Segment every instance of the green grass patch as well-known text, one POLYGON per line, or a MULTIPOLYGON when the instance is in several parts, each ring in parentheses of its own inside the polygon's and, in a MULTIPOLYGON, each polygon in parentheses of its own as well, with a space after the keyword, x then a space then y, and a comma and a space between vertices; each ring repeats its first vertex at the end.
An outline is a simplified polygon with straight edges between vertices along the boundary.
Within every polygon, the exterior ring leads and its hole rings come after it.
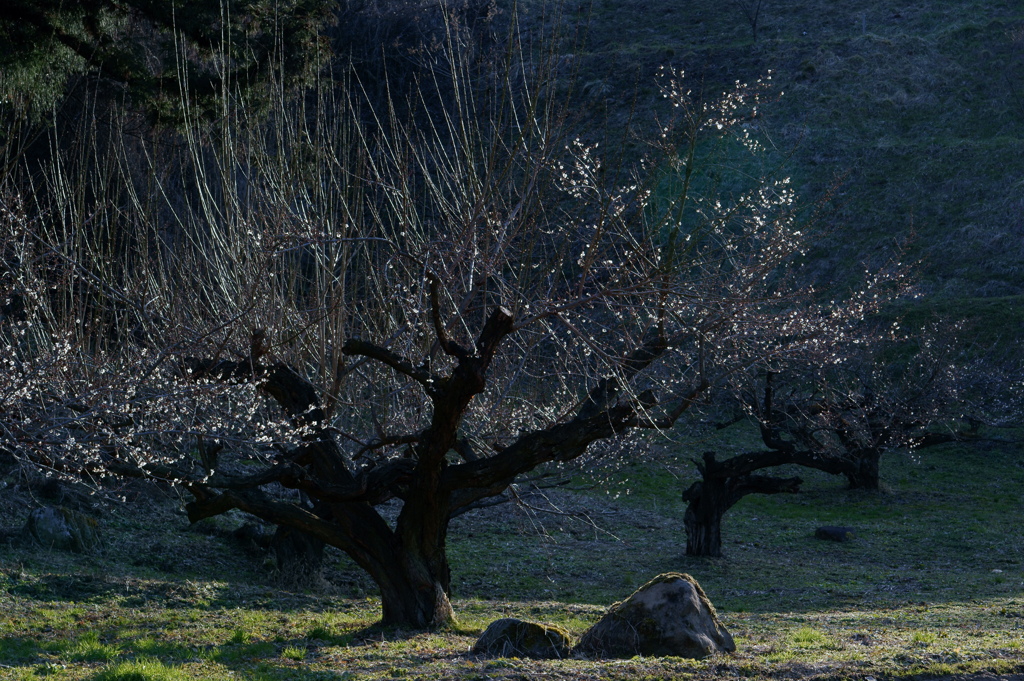
POLYGON ((930 644, 935 643, 938 638, 937 634, 929 631, 915 631, 911 636, 911 643, 928 646, 930 644))
POLYGON ((818 630, 808 627, 803 627, 791 633, 790 639, 793 643, 799 646, 810 647, 818 647, 828 642, 828 636, 824 633, 818 630))
POLYGON ((98 632, 90 631, 67 643, 59 645, 61 658, 74 662, 107 662, 117 659, 121 653, 120 646, 102 641, 98 632))
POLYGON ((0 659, 9 661, 11 663, 22 663, 29 662, 35 659, 41 650, 40 644, 31 638, 16 636, 5 636, 0 639, 0 659))
POLYGON ((140 659, 116 664, 109 667, 100 672, 93 677, 94 681, 185 681, 192 678, 181 670, 166 665, 155 659, 140 659))
POLYGON ((307 652, 306 648, 297 646, 286 646, 281 652, 281 658, 297 661, 301 661, 305 659, 307 652))

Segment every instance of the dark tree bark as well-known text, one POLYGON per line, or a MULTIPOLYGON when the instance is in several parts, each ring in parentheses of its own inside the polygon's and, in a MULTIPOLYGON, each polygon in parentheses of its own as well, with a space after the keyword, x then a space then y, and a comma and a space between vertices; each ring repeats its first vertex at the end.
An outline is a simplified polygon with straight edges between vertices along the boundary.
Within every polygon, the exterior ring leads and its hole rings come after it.
POLYGON ((798 492, 802 481, 799 477, 783 478, 750 474, 755 470, 780 464, 778 452, 766 452, 745 454, 721 462, 717 461, 713 452, 704 453, 703 462, 697 465, 702 474, 702 480, 695 483, 683 493, 682 498, 689 503, 683 518, 687 540, 686 555, 720 557, 722 553, 721 523, 725 512, 746 495, 756 493, 769 494, 798 492))
POLYGON ((858 489, 878 491, 880 483, 880 461, 882 453, 881 449, 876 447, 858 448, 851 452, 848 459, 849 463, 843 473, 848 481, 850 489, 858 489))
POLYGON ((270 542, 274 553, 281 581, 285 584, 302 587, 318 585, 323 578, 323 567, 325 542, 318 538, 287 526, 279 526, 270 542))

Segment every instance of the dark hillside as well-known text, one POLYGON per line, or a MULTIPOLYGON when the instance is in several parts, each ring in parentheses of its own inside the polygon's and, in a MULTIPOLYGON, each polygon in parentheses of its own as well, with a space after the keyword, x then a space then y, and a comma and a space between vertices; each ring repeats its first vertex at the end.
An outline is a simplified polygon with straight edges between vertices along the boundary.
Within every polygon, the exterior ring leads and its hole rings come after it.
POLYGON ((949 299, 1019 295, 1024 291, 1024 271, 1021 266, 1024 207, 1020 185, 1024 167, 1021 126, 1024 121, 1024 8, 1015 2, 855 3, 763 1, 754 42, 744 6, 754 2, 707 3, 659 1, 644 3, 599 1, 578 7, 578 21, 589 22, 589 45, 581 60, 582 96, 593 109, 618 121, 634 99, 641 110, 653 99, 655 69, 664 63, 687 70, 697 91, 717 92, 737 80, 753 81, 771 71, 781 99, 765 109, 764 123, 782 155, 792 155, 787 166, 805 200, 817 198, 840 177, 844 182, 828 240, 813 254, 811 266, 819 280, 845 282, 863 263, 885 258, 895 239, 911 237, 910 258, 919 259, 923 292, 949 299))

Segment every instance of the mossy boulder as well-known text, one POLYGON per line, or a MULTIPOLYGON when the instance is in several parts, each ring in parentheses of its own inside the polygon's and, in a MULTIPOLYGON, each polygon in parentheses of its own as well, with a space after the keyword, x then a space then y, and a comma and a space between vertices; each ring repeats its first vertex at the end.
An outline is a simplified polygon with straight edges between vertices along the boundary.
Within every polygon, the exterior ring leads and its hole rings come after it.
POLYGON ((498 657, 525 657, 542 659, 563 658, 568 656, 571 651, 571 638, 569 633, 564 629, 551 625, 521 620, 514 618, 502 618, 491 623, 476 642, 473 649, 474 653, 498 657))
POLYGON ((24 533, 40 544, 45 547, 80 553, 89 552, 99 547, 100 541, 98 522, 93 518, 79 512, 63 507, 43 507, 33 510, 27 520, 24 533))
POLYGON ((699 659, 717 653, 734 652, 735 642, 719 620, 712 604, 694 578, 687 574, 665 573, 648 582, 627 599, 610 607, 608 613, 584 634, 573 652, 590 657, 628 658, 636 655, 655 656, 674 656, 699 659))

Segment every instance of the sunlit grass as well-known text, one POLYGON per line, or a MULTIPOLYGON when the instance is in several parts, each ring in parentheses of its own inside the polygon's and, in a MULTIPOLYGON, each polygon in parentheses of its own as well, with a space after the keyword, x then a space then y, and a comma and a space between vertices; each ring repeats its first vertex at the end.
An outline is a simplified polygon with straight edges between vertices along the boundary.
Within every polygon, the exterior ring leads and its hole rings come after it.
POLYGON ((94 681, 184 681, 192 677, 175 668, 168 666, 158 660, 146 658, 132 661, 119 663, 106 668, 94 677, 94 681))
POLYGON ((105 662, 115 660, 121 653, 120 646, 100 641, 99 633, 95 631, 88 631, 62 648, 61 657, 72 662, 105 662))
POLYGON ((295 661, 302 661, 306 656, 306 648, 295 646, 286 646, 281 652, 281 658, 288 659, 295 661))

